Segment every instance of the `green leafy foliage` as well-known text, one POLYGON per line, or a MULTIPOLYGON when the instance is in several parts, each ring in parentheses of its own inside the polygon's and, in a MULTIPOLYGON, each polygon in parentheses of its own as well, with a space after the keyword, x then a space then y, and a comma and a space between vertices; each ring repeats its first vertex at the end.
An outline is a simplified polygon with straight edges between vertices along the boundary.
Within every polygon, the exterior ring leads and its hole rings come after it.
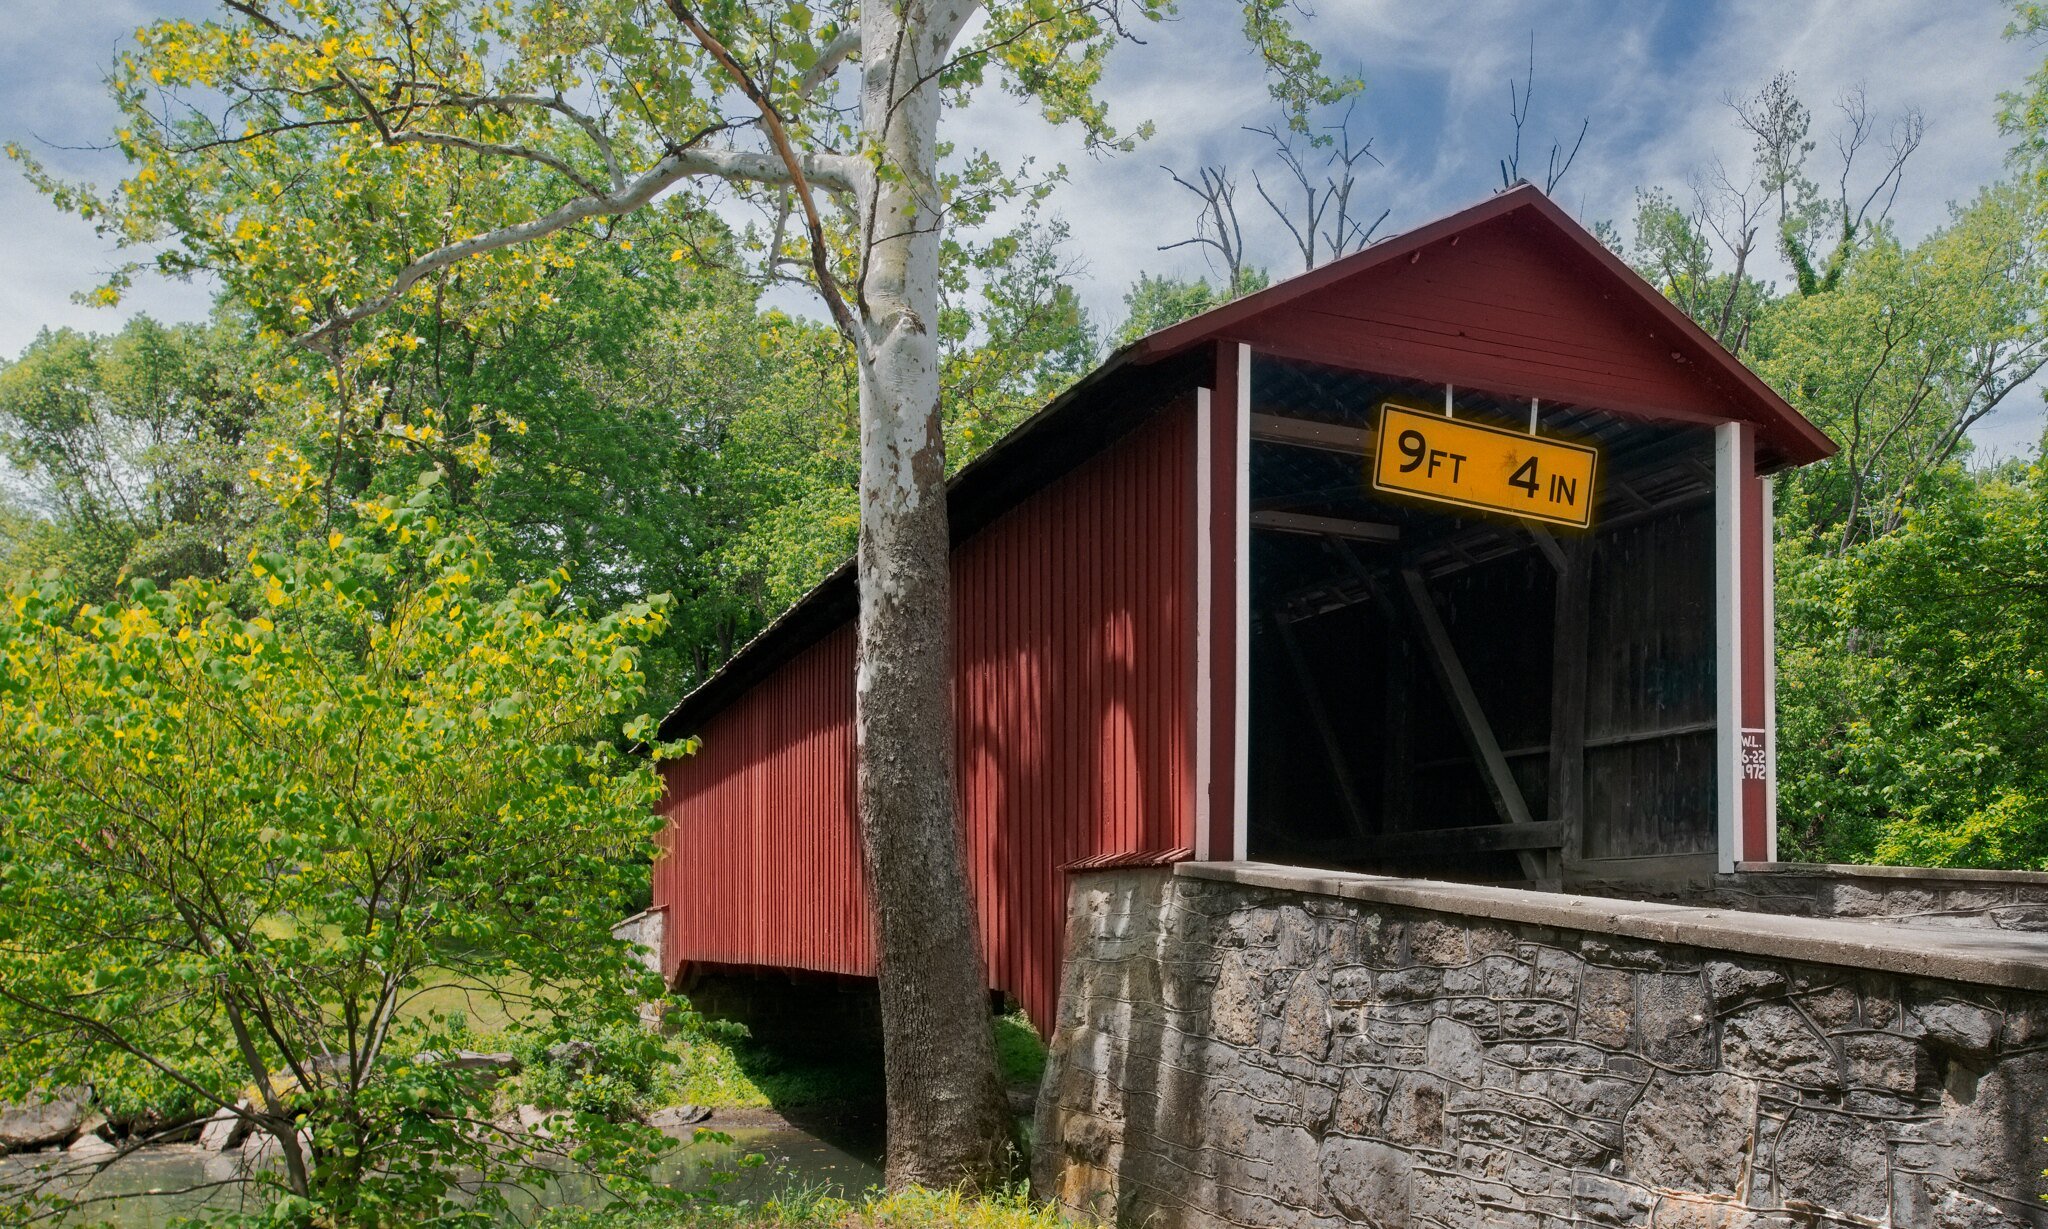
POLYGON ((655 1091, 660 1065, 670 1057, 667 1046, 636 1022, 614 1023, 587 1036, 556 1042, 547 1031, 523 1030, 516 1034, 511 1052, 523 1063, 518 1089, 521 1101, 546 1109, 561 1109, 613 1119, 625 1118, 641 1110, 655 1091))
MULTIPOLYGON (((2038 178, 2048 174, 2048 61, 2027 78, 2022 89, 2003 92, 1999 95, 2000 109, 1998 117, 2001 131, 2016 140, 2008 158, 2016 165, 2026 169, 2038 178)), ((2011 0, 2010 7, 2015 15, 2004 31, 2006 39, 2020 39, 2037 44, 2048 34, 2048 5, 2028 0, 2011 0)))
MULTIPOLYGON (((677 255, 670 219, 637 215, 620 223, 619 235, 549 274, 551 302, 487 325, 465 318, 447 298, 400 315, 419 344, 401 348, 384 370, 384 434, 356 440, 252 391, 293 375, 302 356, 254 341, 247 320, 223 307, 210 325, 167 329, 144 320, 113 336, 50 333, 0 373, 0 428, 31 501, 0 521, 0 548, 16 573, 58 568, 94 601, 118 596, 127 578, 226 577, 251 544, 320 530, 321 517, 284 519, 262 488, 305 493, 302 508, 406 492, 422 473, 442 469, 449 517, 493 554, 495 583, 520 583, 566 572, 564 600, 603 611, 667 590, 676 600, 642 655, 650 709, 665 709, 777 612, 850 555, 857 523, 858 436, 853 362, 830 328, 758 305, 758 287, 732 272, 677 255)), ((1063 227, 1028 222, 985 245, 961 245, 960 276, 942 316, 950 462, 964 465, 1093 362, 1095 333, 1068 280, 1063 227)), ((696 255, 730 241, 718 231, 704 236, 696 255)))
MULTIPOLYGON (((91 1083, 122 1061, 139 1064, 207 1110, 229 1106, 279 1143, 282 1165, 257 1177, 279 1222, 372 1225, 487 1218, 504 1193, 462 1189, 473 1176, 533 1181, 571 1139, 576 1163, 632 1179, 661 1140, 579 1111, 543 1139, 491 1120, 488 1083, 421 1052, 450 1053, 461 1023, 438 1011, 408 1012, 414 997, 445 986, 558 1022, 625 1024, 647 980, 607 929, 645 871, 659 786, 652 762, 624 755, 614 720, 643 694, 636 647, 660 629, 665 601, 640 602, 598 618, 562 606, 560 578, 488 590, 489 554, 448 527, 434 481, 409 494, 365 502, 349 523, 303 551, 255 553, 246 576, 262 615, 243 614, 214 581, 137 582, 124 602, 83 605, 62 578, 15 582, 0 613, 0 1030, 13 1039, 0 1060, 0 1096, 18 1099, 37 1083, 91 1083)), ((18 1191, 0 1207, 32 1210, 37 1201, 18 1191)))
POLYGON ((1046 1061, 1046 1045, 1021 1010, 1013 1010, 996 1018, 994 1025, 998 1059, 1005 1083, 1012 1086, 1023 1085, 1036 1088, 1043 1074, 1046 1061))
POLYGON ((1064 253, 1069 230, 1063 221, 1041 224, 1035 212, 1016 227, 985 243, 953 241, 948 244, 940 325, 945 402, 942 408, 950 469, 968 463, 1090 369, 1097 359, 1097 333, 1070 280, 1073 270, 1064 253))
POLYGON ((142 575, 163 584, 185 576, 222 577, 230 570, 234 546, 253 514, 245 494, 246 440, 262 416, 248 390, 237 347, 238 322, 225 316, 215 324, 167 327, 141 316, 112 336, 87 336, 70 330, 44 331, 17 360, 0 368, 0 448, 24 483, 30 511, 0 542, 0 548, 19 572, 58 568, 94 601, 114 598, 126 577, 142 575))
POLYGON ((1637 191, 1633 243, 1627 254, 1640 275, 1732 353, 1744 355, 1756 316, 1773 297, 1772 290, 1749 273, 1746 260, 1738 260, 1732 269, 1717 268, 1717 255, 1708 234, 1707 218, 1679 207, 1667 191, 1649 188, 1637 191))
POLYGON ((1913 865, 2048 868, 2048 556, 2048 468, 2038 463, 1978 477, 1950 471, 1926 482, 1895 531, 1836 556, 1787 543, 1780 555, 1781 853, 1788 857, 1913 865))
MULTIPOLYGON (((1124 295, 1125 319, 1115 332, 1114 345, 1127 345, 1149 334, 1232 301, 1229 294, 1210 285, 1206 278, 1184 279, 1162 275, 1143 274, 1124 295)), ((1246 270, 1244 292, 1249 293, 1265 288, 1271 282, 1268 273, 1261 269, 1246 270)))
POLYGON ((2038 216, 2040 193, 2029 184, 2001 184, 1954 211, 1951 223, 1910 248, 1883 232, 1849 262, 1835 290, 1770 303, 1756 326, 1750 358, 1760 374, 1842 445, 1839 455, 1791 475, 1784 499, 1788 529, 1816 544, 1838 550, 1883 536, 1899 526, 1924 482, 1969 454, 1968 431, 2002 404, 2048 362, 2048 254, 2038 216))

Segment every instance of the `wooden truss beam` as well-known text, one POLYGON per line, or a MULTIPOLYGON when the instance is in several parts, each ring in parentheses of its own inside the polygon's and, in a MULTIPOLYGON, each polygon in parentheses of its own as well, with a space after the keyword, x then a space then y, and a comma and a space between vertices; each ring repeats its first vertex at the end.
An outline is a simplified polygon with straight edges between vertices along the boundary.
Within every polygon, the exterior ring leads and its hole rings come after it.
POLYGON ((1412 858, 1448 853, 1539 852, 1558 849, 1567 839, 1566 826, 1551 820, 1523 824, 1497 824, 1385 834, 1365 841, 1365 846, 1372 854, 1387 858, 1412 858))
POLYGON ((1526 522, 1525 526, 1530 536, 1558 574, 1562 575, 1567 569, 1566 554, 1557 537, 1546 528, 1532 522, 1526 522))
MULTIPOLYGON (((1448 700, 1496 809, 1506 824, 1536 823, 1522 795, 1433 602, 1421 572, 1405 567, 1399 574, 1407 600, 1408 622, 1421 634, 1425 657, 1448 700)), ((1561 886, 1561 860, 1555 850, 1544 852, 1521 849, 1515 851, 1525 877, 1537 886, 1554 890, 1561 886)), ((1377 576, 1358 558, 1347 541, 1332 540, 1340 558, 1368 589, 1376 603, 1391 614, 1396 609, 1377 576)))
POLYGON ((1253 530, 1290 533, 1321 537, 1335 537, 1356 541, 1375 543, 1391 543, 1400 541, 1401 534, 1397 526, 1383 523, 1272 510, 1252 512, 1251 523, 1253 530))
POLYGON ((1368 429, 1270 413, 1252 413, 1250 424, 1250 437, 1255 442, 1277 443, 1339 453, 1362 459, 1371 455, 1376 432, 1368 429))
MULTIPOLYGON (((1426 658, 1452 709, 1496 809, 1506 824, 1529 824, 1535 822, 1522 795, 1433 602, 1422 574, 1412 569, 1403 569, 1400 575, 1411 623, 1421 633, 1426 658)), ((1555 888, 1561 885, 1561 869, 1555 854, 1522 849, 1515 852, 1525 877, 1540 887, 1555 888)), ((1381 605, 1393 609, 1374 576, 1364 577, 1381 605)))

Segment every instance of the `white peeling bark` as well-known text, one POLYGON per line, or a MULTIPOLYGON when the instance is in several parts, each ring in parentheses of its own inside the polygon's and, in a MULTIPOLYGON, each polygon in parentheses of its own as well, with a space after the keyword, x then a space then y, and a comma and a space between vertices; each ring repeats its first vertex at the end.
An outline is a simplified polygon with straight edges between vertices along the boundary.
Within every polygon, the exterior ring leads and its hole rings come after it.
POLYGON ((949 550, 937 323, 942 212, 935 183, 940 100, 935 75, 976 4, 958 0, 873 0, 861 7, 862 113, 865 139, 887 170, 864 183, 865 256, 857 306, 868 358, 861 368, 861 514, 858 571, 861 594, 856 715, 863 846, 879 943, 888 1112, 888 1184, 985 1185, 1000 1175, 1008 1148, 1007 1112, 998 1078, 976 919, 956 810, 951 682, 949 550))

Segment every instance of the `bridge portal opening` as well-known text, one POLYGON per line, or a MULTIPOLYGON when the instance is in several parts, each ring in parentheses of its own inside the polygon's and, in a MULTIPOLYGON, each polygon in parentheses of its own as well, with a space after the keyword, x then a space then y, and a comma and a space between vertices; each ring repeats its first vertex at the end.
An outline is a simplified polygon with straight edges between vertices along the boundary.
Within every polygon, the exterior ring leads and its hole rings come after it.
MULTIPOLYGON (((1714 436, 1710 427, 1646 421, 1584 405, 1534 404, 1535 435, 1598 449, 1588 530, 1375 490, 1371 472, 1382 405, 1391 401, 1442 413, 1444 384, 1374 375, 1257 355, 1251 385, 1247 855, 1257 860, 1465 880, 1556 883, 1710 872, 1716 853, 1716 588, 1714 436)), ((1517 394, 1451 389, 1453 421, 1528 433, 1533 402, 1517 394)))

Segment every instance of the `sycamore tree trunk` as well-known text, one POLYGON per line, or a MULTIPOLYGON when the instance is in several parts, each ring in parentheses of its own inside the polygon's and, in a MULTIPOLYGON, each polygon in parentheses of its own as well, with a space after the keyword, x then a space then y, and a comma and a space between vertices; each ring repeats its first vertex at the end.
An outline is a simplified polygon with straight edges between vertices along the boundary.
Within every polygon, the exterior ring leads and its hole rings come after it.
POLYGON ((942 215, 936 184, 939 69, 975 5, 958 0, 895 0, 862 5, 862 115, 867 144, 881 156, 883 171, 868 178, 863 218, 865 255, 857 306, 868 354, 861 371, 860 603, 856 720, 863 847, 877 932, 887 1091, 888 1185, 984 1186, 1001 1175, 1009 1146, 1006 1108, 996 1066, 987 991, 955 797, 951 672, 949 551, 937 325, 942 215))

